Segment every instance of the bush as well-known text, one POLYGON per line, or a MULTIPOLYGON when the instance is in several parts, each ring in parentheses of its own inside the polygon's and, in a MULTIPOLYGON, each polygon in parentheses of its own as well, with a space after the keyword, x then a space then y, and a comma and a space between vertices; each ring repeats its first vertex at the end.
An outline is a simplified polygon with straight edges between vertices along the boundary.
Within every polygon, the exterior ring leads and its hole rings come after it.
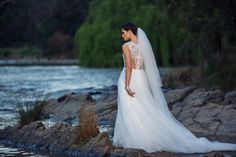
POLYGON ((206 71, 207 79, 206 83, 208 87, 216 88, 220 88, 227 91, 236 89, 236 73, 235 68, 236 70, 236 64, 233 59, 235 56, 233 58, 233 55, 230 61, 230 59, 226 59, 222 57, 220 63, 214 68, 218 70, 210 70, 206 71))
POLYGON ((83 104, 80 109, 79 114, 79 120, 80 124, 76 127, 78 135, 77 143, 82 145, 86 143, 91 139, 89 138, 95 137, 99 132, 99 128, 97 123, 97 119, 96 112, 91 106, 87 107, 86 108, 86 104, 83 104))
POLYGON ((27 47, 17 48, 10 48, 0 49, 0 58, 17 58, 32 57, 37 57, 42 55, 42 53, 41 49, 35 47, 31 47, 25 46, 27 47))
POLYGON ((26 101, 22 101, 22 99, 18 101, 18 109, 19 123, 21 126, 26 125, 32 122, 42 119, 41 114, 41 112, 43 108, 46 104, 48 99, 48 95, 44 95, 37 93, 32 95, 28 98, 31 100, 26 101))
POLYGON ((72 55, 71 51, 73 47, 73 42, 72 38, 68 35, 58 31, 56 32, 48 39, 49 55, 50 56, 56 56, 69 57, 73 57, 73 53, 72 55))

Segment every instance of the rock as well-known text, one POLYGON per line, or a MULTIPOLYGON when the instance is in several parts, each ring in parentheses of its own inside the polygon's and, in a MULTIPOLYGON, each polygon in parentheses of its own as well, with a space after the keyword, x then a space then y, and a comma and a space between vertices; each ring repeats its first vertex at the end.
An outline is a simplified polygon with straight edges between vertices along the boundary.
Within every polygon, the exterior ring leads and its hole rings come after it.
POLYGON ((112 86, 108 86, 106 87, 101 89, 101 92, 104 93, 111 93, 115 91, 116 92, 118 88, 117 89, 117 85, 110 85, 112 86))
POLYGON ((22 145, 27 148, 34 149, 36 149, 37 145, 41 140, 40 135, 41 137, 41 133, 45 130, 45 128, 41 121, 35 121, 37 122, 33 122, 28 125, 21 127, 10 127, 3 130, 2 131, 3 134, 2 135, 0 139, 2 140, 6 140, 11 141, 17 144, 18 145, 22 145))
POLYGON ((184 103, 186 103, 191 104, 187 106, 192 106, 199 107, 203 106, 207 103, 205 102, 220 103, 224 100, 224 93, 220 90, 210 91, 206 91, 206 89, 204 88, 200 88, 195 90, 189 95, 188 95, 184 101, 184 103))
POLYGON ((182 101, 185 97, 195 89, 197 88, 194 86, 189 86, 187 87, 178 89, 174 89, 169 91, 166 93, 165 94, 165 95, 168 105, 175 103, 178 101, 182 101))
POLYGON ((216 131, 216 134, 219 135, 228 135, 235 138, 235 143, 236 141, 236 117, 235 119, 236 115, 236 109, 234 105, 232 104, 230 105, 224 106, 221 112, 217 115, 217 120, 218 118, 221 122, 221 124, 216 131))
POLYGON ((231 91, 227 93, 226 92, 224 99, 224 101, 229 102, 227 103, 232 104, 236 105, 236 91, 231 91))
POLYGON ((71 93, 66 95, 65 95, 57 99, 53 99, 49 100, 47 104, 44 107, 42 111, 43 115, 53 115, 58 118, 56 119, 62 120, 73 119, 77 117, 78 117, 78 112, 81 107, 82 104, 88 104, 93 103, 96 101, 88 94, 83 94, 77 95, 73 93, 71 93))
POLYGON ((78 117, 78 114, 80 109, 83 104, 94 105, 95 105, 97 116, 97 120, 100 126, 101 125, 109 125, 114 126, 116 116, 117 108, 117 87, 115 86, 111 86, 99 91, 105 92, 101 94, 101 95, 97 100, 93 99, 90 94, 87 93, 83 94, 77 94, 73 93, 67 94, 57 99, 52 99, 48 101, 48 102, 43 109, 43 115, 52 115, 59 121, 72 120, 78 117))
POLYGON ((117 94, 106 94, 97 102, 96 107, 96 111, 99 125, 109 125, 114 126, 115 122, 116 115, 117 111, 117 94))
POLYGON ((50 144, 48 145, 48 149, 52 152, 62 152, 66 150, 68 148, 77 141, 77 136, 78 136, 76 131, 75 128, 68 126, 64 124, 62 124, 56 129, 49 129, 51 132, 44 133, 44 135, 51 135, 51 137, 49 137, 50 144))
POLYGON ((16 131, 14 131, 11 137, 11 139, 20 143, 26 143, 24 144, 29 145, 33 143, 33 141, 39 141, 40 139, 39 137, 42 131, 46 129, 45 128, 41 121, 35 121, 37 122, 33 122, 28 125, 26 125, 19 129, 16 129, 16 131), (32 138, 29 138, 30 137, 32 138))
POLYGON ((235 133, 236 131, 236 123, 235 119, 236 113, 233 104, 228 105, 224 106, 224 94, 221 90, 209 91, 203 88, 200 88, 195 90, 190 94, 180 103, 174 103, 172 112, 177 119, 189 129, 193 132, 203 136, 217 135, 217 136, 229 136, 236 139, 235 133))
POLYGON ((101 132, 103 133, 99 133, 96 137, 91 138, 88 142, 80 146, 78 145, 71 145, 65 152, 66 154, 75 156, 84 157, 88 156, 91 157, 100 157, 108 156, 109 153, 112 147, 111 142, 107 133, 105 132, 101 132))
MULTIPOLYGON (((164 94, 165 96, 169 107, 174 116, 189 129, 193 132, 202 135, 207 136, 215 134, 218 136, 235 136, 235 125, 231 125, 236 122, 230 117, 235 116, 233 104, 229 104, 224 101, 233 100, 233 92, 229 92, 225 95, 221 90, 207 90, 204 88, 196 88, 196 86, 187 86, 187 87, 170 90, 164 94), (232 106, 229 108, 224 106, 232 106)), ((78 112, 81 107, 81 105, 85 103, 92 104, 96 111, 97 117, 97 122, 100 126, 105 124, 114 128, 117 111, 117 93, 116 89, 109 89, 108 91, 112 90, 112 92, 102 93, 100 97, 95 101, 89 97, 89 94, 68 94, 60 98, 60 103, 57 102, 57 100, 52 100, 46 106, 44 111, 51 114, 55 114, 62 119, 68 118, 71 116, 76 117, 78 116, 78 112), (66 113, 67 112, 71 112, 69 117, 66 113)), ((113 129, 108 132, 112 137, 114 129, 113 129)))
POLYGON ((105 132, 101 132, 103 133, 100 133, 95 137, 91 139, 90 140, 89 142, 85 144, 80 148, 80 152, 77 153, 78 156, 84 156, 88 155, 88 151, 89 152, 89 156, 100 156, 102 157, 107 155, 112 148, 112 144, 109 138, 109 135, 105 132))
POLYGON ((110 157, 121 157, 125 156, 134 157, 142 157, 146 155, 144 154, 148 154, 143 150, 131 148, 125 148, 123 149, 115 149, 110 152, 110 157))
MULTIPOLYGON (((11 134, 5 134, 5 136, 1 136, 1 139, 4 139, 9 140, 24 146, 25 147, 33 149, 47 150, 48 149, 51 151, 62 152, 72 144, 75 142, 77 136, 75 131, 74 128, 69 126, 70 125, 63 124, 59 124, 55 125, 48 129, 45 128, 41 121, 37 121, 24 126, 25 127, 19 128, 21 129, 12 127, 11 130, 11 134)), ((8 132, 9 130, 10 129, 6 129, 2 132, 8 132)))
MULTIPOLYGON (((221 121, 219 120, 217 120, 217 114, 219 114, 222 110, 223 106, 220 106, 216 104, 212 103, 208 103, 207 105, 203 106, 199 112, 197 112, 193 119, 195 123, 199 123, 199 125, 203 128, 205 133, 204 135, 208 135, 215 134, 216 131, 219 126, 220 124, 221 126, 221 121)), ((192 125, 191 129, 194 130, 197 130, 195 129, 194 129, 194 125, 192 125)))
MULTIPOLYGON (((3 130, 0 130, 0 141, 10 141, 18 146, 25 148, 44 150, 52 152, 58 152, 65 153, 68 155, 86 157, 108 156, 115 157, 123 156, 136 157, 142 156, 151 157, 157 157, 161 156, 172 157, 188 156, 197 157, 204 155, 210 157, 223 155, 228 153, 222 153, 215 152, 200 154, 186 154, 182 153, 160 152, 148 153, 141 149, 127 148, 122 148, 113 146, 110 137, 113 133, 114 129, 108 132, 101 132, 82 143, 78 142, 79 136, 78 130, 75 128, 78 126, 73 127, 67 124, 59 123, 47 129, 45 127, 40 121, 36 121, 24 126, 17 125, 13 127, 9 127, 3 130)), ((209 91, 204 88, 197 88, 194 86, 189 86, 183 88, 171 90, 165 93, 169 106, 171 106, 171 111, 176 118, 191 131, 196 135, 210 137, 214 140, 222 139, 222 141, 226 141, 225 136, 229 137, 228 142, 236 143, 236 121, 236 110, 234 102, 234 93, 229 91, 226 95, 220 90, 209 91), (235 141, 232 142, 233 138, 235 141)), ((113 90, 113 92, 103 93, 101 95, 98 99, 94 100, 90 94, 80 94, 80 95, 73 93, 67 94, 57 99, 51 99, 44 108, 44 114, 55 114, 63 119, 69 118, 67 112, 71 113, 70 117, 77 117, 82 106, 88 109, 92 109, 96 112, 97 118, 97 122, 101 125, 109 125, 114 127, 115 120, 117 112, 117 92, 113 90)))
POLYGON ((112 147, 112 143, 110 139, 108 134, 106 132, 102 132, 100 133, 95 137, 93 138, 87 143, 82 147, 82 149, 91 150, 97 148, 112 147))
POLYGON ((116 92, 106 93, 102 94, 102 95, 97 101, 97 103, 105 103, 103 102, 107 103, 113 101, 117 99, 117 90, 116 92))
POLYGON ((14 126, 12 127, 13 126, 9 126, 3 129, 0 129, 0 140, 3 140, 7 137, 11 137, 15 131, 18 127, 14 126))
POLYGON ((225 157, 222 153, 214 152, 210 153, 207 154, 203 156, 205 157, 225 157))
POLYGON ((172 114, 176 117, 179 117, 179 115, 182 111, 183 107, 183 103, 179 102, 176 102, 172 107, 172 111, 171 109, 172 114))

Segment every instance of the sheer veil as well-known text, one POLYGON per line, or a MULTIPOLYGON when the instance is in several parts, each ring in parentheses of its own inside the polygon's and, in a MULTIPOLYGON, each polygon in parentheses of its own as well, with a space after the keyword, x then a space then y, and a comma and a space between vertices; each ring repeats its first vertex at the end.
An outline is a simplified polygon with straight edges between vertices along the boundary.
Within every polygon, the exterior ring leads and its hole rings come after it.
MULTIPOLYGON (((146 74, 148 81, 152 91, 153 96, 156 100, 159 96, 159 90, 163 85, 158 68, 156 62, 152 47, 147 37, 145 32, 139 27, 138 28, 137 35, 138 39, 138 43, 142 56, 144 60, 144 70, 146 74)), ((162 106, 158 106, 166 110, 166 106, 162 102, 162 106)))
POLYGON ((138 39, 138 43, 142 56, 144 60, 144 70, 146 74, 154 99, 156 103, 154 107, 156 108, 167 116, 172 120, 173 120, 178 124, 185 129, 185 128, 182 123, 179 122, 171 113, 169 109, 166 101, 164 95, 160 89, 163 85, 158 68, 156 62, 152 47, 147 37, 145 32, 139 27, 138 26, 137 35, 138 39))

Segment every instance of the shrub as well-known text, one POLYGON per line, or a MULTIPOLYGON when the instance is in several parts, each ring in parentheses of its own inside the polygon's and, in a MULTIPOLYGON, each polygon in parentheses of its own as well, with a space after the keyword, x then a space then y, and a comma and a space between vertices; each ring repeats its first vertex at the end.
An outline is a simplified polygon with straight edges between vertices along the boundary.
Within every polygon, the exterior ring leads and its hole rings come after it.
POLYGON ((95 111, 91 106, 87 107, 83 104, 79 112, 79 120, 80 124, 76 127, 78 135, 77 138, 77 143, 82 144, 87 143, 90 139, 91 138, 96 136, 99 132, 99 128, 97 124, 96 112, 95 111))
POLYGON ((26 101, 22 100, 18 100, 18 109, 19 123, 21 126, 26 125, 32 122, 42 119, 41 112, 43 108, 46 104, 48 99, 48 95, 44 95, 37 93, 36 94, 30 95, 29 98, 31 100, 26 101))
POLYGON ((3 59, 8 58, 19 58, 34 57, 38 57, 42 55, 42 50, 36 47, 32 47, 24 46, 26 47, 16 48, 0 48, 0 56, 1 60, 3 57, 3 59))

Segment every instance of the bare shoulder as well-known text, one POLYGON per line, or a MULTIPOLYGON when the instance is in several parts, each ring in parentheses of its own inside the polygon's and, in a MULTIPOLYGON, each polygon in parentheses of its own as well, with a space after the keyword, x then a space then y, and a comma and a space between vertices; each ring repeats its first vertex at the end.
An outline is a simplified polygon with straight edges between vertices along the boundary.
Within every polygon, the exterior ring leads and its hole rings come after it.
POLYGON ((130 42, 125 42, 122 46, 123 51, 124 50, 128 50, 128 43, 130 42))
POLYGON ((130 52, 128 44, 127 43, 129 42, 127 42, 123 44, 122 47, 123 54, 126 56, 129 56, 130 54, 130 52))

